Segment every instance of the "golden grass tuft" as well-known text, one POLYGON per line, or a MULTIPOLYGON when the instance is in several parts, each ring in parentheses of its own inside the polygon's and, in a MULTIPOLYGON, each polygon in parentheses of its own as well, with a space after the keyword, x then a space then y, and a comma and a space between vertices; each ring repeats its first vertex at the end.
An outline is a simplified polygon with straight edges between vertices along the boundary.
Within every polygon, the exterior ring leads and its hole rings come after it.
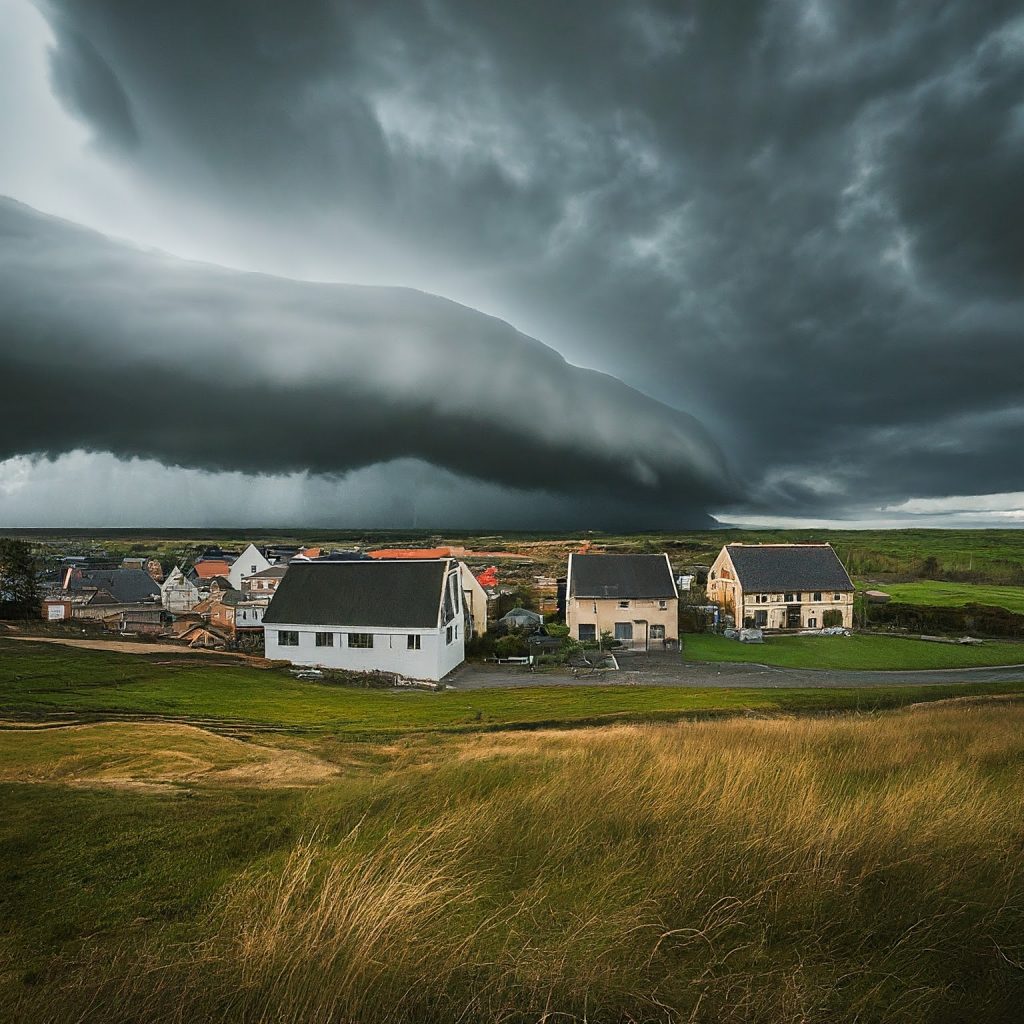
POLYGON ((1024 991, 1024 707, 946 708, 880 716, 806 720, 749 720, 495 738, 490 758, 483 738, 469 740, 470 756, 452 756, 429 773, 407 770, 379 782, 367 799, 359 825, 340 830, 329 814, 286 858, 237 878, 210 913, 205 936, 193 942, 122 951, 116 962, 80 974, 74 992, 44 997, 46 1019, 155 1022, 198 1020, 253 1022, 531 1021, 886 1022, 1014 1020, 1024 991), (74 996, 83 1016, 66 1015, 74 996))

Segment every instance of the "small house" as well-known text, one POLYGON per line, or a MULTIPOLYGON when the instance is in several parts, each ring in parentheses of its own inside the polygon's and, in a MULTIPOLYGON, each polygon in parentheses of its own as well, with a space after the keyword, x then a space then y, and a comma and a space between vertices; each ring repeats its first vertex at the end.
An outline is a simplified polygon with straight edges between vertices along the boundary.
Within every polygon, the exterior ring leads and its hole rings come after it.
POLYGON ((234 589, 241 589, 243 579, 269 568, 271 563, 259 550, 255 545, 250 543, 231 565, 227 575, 234 589))
POLYGON ((266 657, 296 664, 357 671, 382 671, 414 679, 439 681, 464 660, 465 631, 462 593, 457 562, 451 559, 423 560, 292 561, 263 616, 266 657))
POLYGON ((569 556, 566 586, 566 623, 572 637, 582 642, 594 641, 607 632, 626 649, 648 650, 653 647, 662 648, 678 642, 678 593, 675 579, 667 554, 598 554, 574 553, 569 556))

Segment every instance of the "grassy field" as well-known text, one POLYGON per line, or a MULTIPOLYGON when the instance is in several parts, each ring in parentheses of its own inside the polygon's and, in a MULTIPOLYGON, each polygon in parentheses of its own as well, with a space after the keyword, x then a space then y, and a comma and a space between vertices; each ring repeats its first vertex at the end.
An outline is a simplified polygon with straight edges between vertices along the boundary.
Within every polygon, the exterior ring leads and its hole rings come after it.
POLYGON ((923 580, 914 582, 881 584, 877 587, 890 594, 894 601, 922 605, 944 607, 959 607, 970 603, 1000 607, 1024 615, 1024 588, 1018 587, 957 583, 923 580))
POLYGON ((793 635, 771 636, 762 644, 745 644, 713 634, 693 634, 684 637, 684 657, 690 661, 759 663, 789 668, 872 670, 960 668, 1024 663, 1024 645, 1007 642, 986 641, 982 646, 940 644, 906 638, 855 634, 848 637, 830 637, 793 635))
MULTIPOLYGON (((250 723, 370 739, 422 732, 567 725, 620 721, 657 721, 699 714, 740 713, 749 710, 789 712, 896 707, 917 701, 981 692, 1014 693, 1019 684, 962 684, 852 688, 748 689, 571 685, 513 689, 430 692, 363 689, 296 680, 286 672, 254 669, 241 665, 213 665, 177 656, 172 664, 160 664, 166 657, 127 655, 0 639, 0 712, 42 715, 65 712, 98 717, 113 713, 136 713, 154 716, 184 716, 193 722, 250 723)), ((752 647, 712 637, 700 639, 711 654, 717 648, 735 660, 742 655, 763 657, 772 645, 752 647)), ((856 643, 860 638, 827 638, 829 643, 856 643)), ((962 651, 941 646, 938 653, 962 651)))
POLYGON ((290 1024, 311 1021, 481 1021, 910 1022, 1015 1021, 1024 993, 1024 706, 1008 703, 914 710, 848 718, 749 720, 556 732, 461 735, 390 742, 377 750, 378 760, 302 789, 168 781, 176 747, 230 770, 238 765, 237 749, 175 733, 136 740, 91 726, 68 731, 2 733, 4 776, 0 795, 0 1019, 23 1022, 290 1024), (38 774, 61 755, 65 736, 92 781, 71 785, 38 774), (110 773, 129 748, 138 777, 131 787, 110 773))

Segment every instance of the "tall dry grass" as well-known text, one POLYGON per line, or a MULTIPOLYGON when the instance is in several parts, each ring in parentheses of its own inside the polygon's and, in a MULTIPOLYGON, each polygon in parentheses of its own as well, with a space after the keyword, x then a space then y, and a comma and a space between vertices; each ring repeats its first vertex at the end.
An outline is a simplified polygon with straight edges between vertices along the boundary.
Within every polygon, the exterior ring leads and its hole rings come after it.
POLYGON ((410 771, 381 783, 356 826, 339 832, 330 812, 286 860, 237 879, 211 913, 206 936, 190 944, 131 949, 83 971, 72 990, 38 996, 26 1019, 160 1022, 208 1020, 250 1022, 526 1021, 1019 1021, 1024 989, 1024 708, 932 709, 889 716, 824 720, 738 721, 471 741, 430 772, 410 771))

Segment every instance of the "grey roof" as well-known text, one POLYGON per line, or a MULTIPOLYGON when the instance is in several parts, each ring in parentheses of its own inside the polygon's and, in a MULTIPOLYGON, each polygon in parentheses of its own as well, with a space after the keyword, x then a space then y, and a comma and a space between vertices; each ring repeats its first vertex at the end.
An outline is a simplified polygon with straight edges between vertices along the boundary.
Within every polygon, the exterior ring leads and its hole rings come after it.
POLYGON ((523 619, 539 622, 543 622, 543 616, 538 612, 520 607, 515 607, 501 617, 499 621, 523 619))
POLYGON ((670 565, 665 554, 614 554, 608 555, 574 554, 570 557, 570 598, 660 599, 677 597, 670 565))
POLYGON ((252 574, 247 575, 244 579, 263 578, 279 578, 284 576, 288 570, 288 565, 273 565, 263 570, 252 574))
POLYGON ((419 561, 386 561, 367 560, 344 562, 292 562, 274 594, 263 620, 265 624, 330 625, 430 628, 438 625, 443 581, 453 563, 449 560, 419 561))
POLYGON ((147 573, 140 569, 115 569, 113 570, 82 570, 80 578, 71 580, 69 586, 72 591, 90 588, 95 588, 107 591, 117 603, 134 603, 153 598, 160 599, 161 592, 159 587, 147 573))
POLYGON ((827 544, 805 545, 755 545, 731 544, 726 547, 743 590, 747 592, 790 591, 853 591, 854 587, 846 570, 831 546, 827 544))

